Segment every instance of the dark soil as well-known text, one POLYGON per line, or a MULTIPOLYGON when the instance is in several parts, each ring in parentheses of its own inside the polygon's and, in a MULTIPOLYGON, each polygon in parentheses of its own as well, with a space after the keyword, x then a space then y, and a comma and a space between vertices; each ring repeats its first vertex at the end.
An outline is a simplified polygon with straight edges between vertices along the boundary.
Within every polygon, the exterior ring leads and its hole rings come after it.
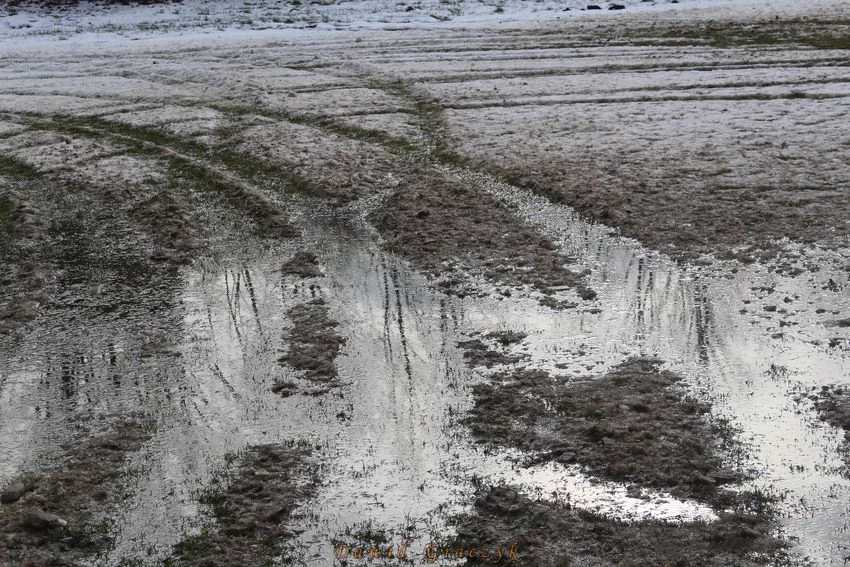
MULTIPOLYGON (((591 219, 618 229, 624 234, 677 259, 691 260, 710 252, 749 263, 775 257, 779 251, 773 239, 785 237, 804 243, 820 242, 830 246, 843 246, 849 232, 845 221, 850 215, 850 195, 833 183, 782 182, 768 185, 723 182, 705 174, 705 166, 688 154, 661 155, 639 148, 602 150, 566 149, 564 158, 536 158, 517 150, 525 159, 507 164, 485 156, 472 160, 476 166, 497 173, 513 183, 532 190, 557 203, 565 203, 591 219)), ((559 35, 562 44, 579 46, 646 45, 694 45, 721 48, 751 47, 754 54, 762 50, 850 49, 850 22, 814 16, 802 18, 746 21, 673 21, 644 23, 637 20, 627 25, 602 19, 588 22, 587 32, 559 35)), ((770 166, 787 173, 787 179, 804 177, 796 164, 776 159, 770 166)), ((785 138, 765 139, 765 145, 790 143, 785 138)), ((807 98, 805 93, 791 93, 790 97, 807 98)), ((719 59, 725 56, 722 50, 717 51, 719 59)), ((816 104, 810 99, 799 104, 816 104)))
MULTIPOLYGON (((676 525, 658 521, 622 522, 571 508, 568 503, 533 501, 507 485, 480 489, 473 513, 460 519, 455 548, 493 542, 506 546, 516 543, 522 564, 540 566, 746 566, 767 564, 751 558, 754 552, 776 554, 783 545, 770 534, 774 526, 767 496, 757 493, 723 491, 722 485, 742 479, 742 475, 724 467, 719 450, 726 432, 707 421, 708 406, 690 399, 676 385, 681 376, 659 369, 659 360, 638 357, 623 363, 605 375, 576 383, 567 383, 543 371, 521 369, 494 374, 491 383, 474 387, 475 404, 466 420, 479 442, 518 448, 532 455, 530 462, 555 460, 567 464, 578 464, 597 477, 670 492, 676 496, 703 500, 725 511, 717 522, 676 525)), ((470 564, 488 563, 479 558, 470 560, 470 564)))
POLYGON ((307 476, 306 450, 269 444, 249 447, 243 455, 235 478, 224 490, 209 490, 201 499, 202 504, 209 506, 216 521, 217 531, 186 538, 175 547, 173 556, 165 562, 168 567, 199 567, 272 566, 283 551, 283 544, 294 535, 285 525, 301 502, 311 494, 314 488, 313 482, 304 482, 303 477, 307 476))
POLYGON ((321 277, 324 275, 319 267, 317 256, 313 253, 301 251, 297 253, 282 266, 281 271, 284 275, 296 275, 302 278, 321 277))
POLYGON ((64 452, 60 457, 57 470, 25 474, 4 489, 0 507, 0 565, 13 565, 21 567, 43 567, 47 565, 61 567, 82 565, 82 561, 107 547, 111 543, 110 526, 105 517, 123 490, 118 482, 124 471, 124 464, 127 454, 138 451, 149 436, 147 426, 142 421, 127 421, 117 425, 112 433, 102 436, 91 437, 84 435, 64 446, 64 452))
POLYGON ((845 431, 845 436, 850 442, 850 387, 833 385, 831 386, 824 386, 818 391, 809 396, 814 402, 815 408, 818 412, 822 420, 845 431))
POLYGON ((457 346, 464 350, 464 358, 468 366, 473 367, 484 367, 491 368, 497 365, 515 364, 527 356, 507 354, 493 349, 479 339, 473 339, 471 340, 458 342, 457 346))
POLYGON ((579 464, 598 477, 668 491, 679 497, 696 498, 716 504, 728 504, 730 496, 718 487, 741 479, 741 475, 723 466, 719 445, 721 438, 719 426, 711 424, 706 417, 708 406, 688 398, 675 384, 682 378, 672 372, 659 370, 659 360, 640 358, 627 361, 603 376, 576 383, 565 383, 544 371, 521 369, 494 374, 491 383, 474 386, 475 404, 466 421, 475 437, 482 442, 514 447, 538 455, 537 459, 579 464))
POLYGON ((808 198, 809 187, 716 187, 694 183, 687 172, 668 171, 662 185, 594 170, 593 163, 585 171, 572 162, 562 170, 549 162, 539 168, 530 166, 537 174, 518 174, 513 171, 501 171, 510 179, 545 196, 554 202, 567 204, 591 219, 619 229, 622 234, 678 259, 689 260, 706 253, 718 252, 724 257, 741 257, 750 262, 753 257, 766 259, 776 255, 776 245, 772 240, 787 237, 799 242, 809 243, 837 237, 834 230, 845 231, 837 236, 846 236, 844 221, 850 212, 850 197, 839 191, 829 191, 815 199, 808 198))
MULTIPOLYGON (((512 545, 516 544, 516 555, 520 563, 504 561, 504 564, 532 565, 536 567, 743 567, 772 564, 765 560, 751 559, 753 553, 774 554, 780 550, 779 542, 767 534, 770 526, 754 516, 743 514, 725 514, 716 522, 678 525, 654 521, 631 523, 610 520, 581 510, 571 509, 569 505, 533 500, 521 495, 513 487, 497 486, 480 490, 475 502, 474 513, 462 518, 457 528, 459 536, 450 548, 480 547, 487 543, 504 547, 505 556, 512 545)), ((467 561, 471 565, 492 564, 492 557, 487 560, 476 558, 467 561)))
POLYGON ((584 299, 593 299, 596 293, 585 285, 582 276, 564 268, 567 259, 556 252, 554 244, 520 221, 492 197, 433 170, 421 170, 410 176, 369 218, 386 242, 387 248, 408 258, 419 270, 441 280, 439 284, 445 291, 462 296, 470 294, 471 290, 460 275, 460 269, 465 268, 481 274, 491 282, 512 286, 530 286, 546 294, 552 294, 557 289, 572 288, 584 299))
POLYGON ((496 340, 500 345, 507 346, 520 343, 522 341, 528 336, 527 333, 510 330, 504 330, 502 331, 494 331, 486 334, 485 338, 496 340))
MULTIPOLYGON (((290 346, 288 352, 278 360, 304 373, 302 377, 311 381, 326 384, 334 382, 337 377, 335 360, 345 340, 336 331, 337 323, 330 318, 328 310, 323 300, 317 299, 291 308, 287 313, 292 321, 292 327, 284 336, 284 343, 290 346)), ((278 383, 272 389, 281 392, 286 391, 288 383, 278 383)))

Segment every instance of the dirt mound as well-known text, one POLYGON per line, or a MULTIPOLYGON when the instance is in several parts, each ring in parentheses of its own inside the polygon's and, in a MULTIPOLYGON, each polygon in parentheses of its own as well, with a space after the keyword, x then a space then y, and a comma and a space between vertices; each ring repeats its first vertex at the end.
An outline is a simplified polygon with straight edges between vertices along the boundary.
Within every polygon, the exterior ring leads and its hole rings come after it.
POLYGON ((109 509, 109 503, 122 489, 113 483, 124 473, 124 462, 127 454, 138 451, 150 436, 145 422, 129 421, 118 425, 113 433, 95 437, 81 437, 65 445, 60 461, 61 468, 52 472, 25 474, 4 489, 0 509, 0 564, 27 567, 41 567, 52 564, 58 567, 79 565, 81 560, 105 548, 110 543, 109 524, 104 515, 109 509))
POLYGON ((479 550, 467 563, 474 565, 492 564, 497 556, 493 549, 501 546, 505 563, 551 567, 579 566, 586 567, 638 567, 655 566, 750 567, 766 563, 751 558, 754 553, 776 552, 780 547, 780 543, 769 535, 770 526, 746 515, 726 515, 720 521, 712 523, 670 524, 659 521, 629 523, 611 520, 565 505, 531 500, 507 485, 481 489, 475 502, 474 513, 463 518, 457 527, 458 539, 446 547, 450 549, 480 549, 483 544, 491 544, 488 558, 483 558, 479 550), (520 563, 508 561, 512 550, 520 563))
MULTIPOLYGON (((280 363, 288 364, 297 370, 303 371, 303 377, 312 381, 326 383, 335 381, 337 374, 335 360, 345 340, 335 330, 337 323, 330 318, 328 310, 323 300, 318 299, 294 307, 287 312, 292 321, 292 328, 284 335, 284 342, 290 346, 288 352, 279 359, 280 363)), ((275 388, 280 387, 280 383, 275 388)))
POLYGON ((178 260, 186 261, 194 250, 201 246, 197 229, 189 219, 190 206, 178 196, 169 191, 163 191, 135 207, 130 213, 141 221, 155 236, 158 243, 170 250, 161 255, 176 256, 178 260))
POLYGON ((523 369, 494 374, 491 383, 474 386, 475 405, 466 421, 477 438, 484 442, 516 447, 528 452, 541 454, 539 459, 584 465, 591 474, 605 478, 668 491, 677 496, 703 499, 712 502, 726 502, 728 495, 719 490, 720 485, 741 479, 739 475, 724 467, 718 448, 719 437, 717 427, 705 418, 709 407, 688 398, 675 384, 682 378, 672 372, 659 370, 660 361, 652 359, 633 359, 618 366, 606 375, 578 383, 565 383, 544 371, 523 369))
POLYGON ((405 256, 419 269, 436 278, 441 278, 440 286, 447 291, 462 296, 472 293, 471 287, 463 282, 462 269, 478 273, 494 283, 510 286, 530 286, 549 295, 557 289, 572 288, 584 299, 594 299, 595 293, 584 284, 582 277, 565 268, 566 259, 556 252, 554 244, 520 221, 492 197, 433 170, 422 170, 408 176, 400 186, 369 218, 384 238, 389 249, 405 256))
POLYGON ((216 520, 218 531, 187 538, 178 544, 167 564, 177 567, 229 567, 237 565, 271 566, 281 553, 283 542, 295 535, 285 525, 301 501, 312 493, 313 485, 302 481, 306 467, 307 450, 269 444, 249 447, 244 453, 235 479, 224 490, 210 489, 201 497, 201 503, 209 506, 216 520))
POLYGON ((296 275, 302 278, 319 277, 324 276, 318 265, 318 257, 314 254, 309 252, 299 251, 283 265, 281 271, 285 275, 296 275))

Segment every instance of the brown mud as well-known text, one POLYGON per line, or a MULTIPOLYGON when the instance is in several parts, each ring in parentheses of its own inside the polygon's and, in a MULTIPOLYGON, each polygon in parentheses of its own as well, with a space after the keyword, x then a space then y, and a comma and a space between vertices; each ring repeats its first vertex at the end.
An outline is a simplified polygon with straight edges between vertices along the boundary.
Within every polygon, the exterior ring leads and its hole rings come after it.
MULTIPOLYGON (((22 250, 37 244, 38 235, 45 230, 37 210, 10 187, 0 192, 0 254, 4 259, 4 273, 0 277, 0 334, 9 333, 37 317, 42 304, 48 301, 48 296, 44 291, 44 267, 22 257, 22 250), (11 261, 20 258, 20 263, 11 261)), ((0 189, 4 185, 0 178, 0 189)))
MULTIPOLYGON (((280 363, 286 364, 301 372, 300 377, 321 386, 321 390, 310 393, 314 395, 326 392, 328 387, 336 385, 338 375, 335 360, 346 340, 336 332, 337 323, 330 318, 329 311, 323 299, 318 299, 292 307, 287 313, 292 322, 292 327, 284 335, 284 343, 289 345, 288 352, 279 359, 280 363)), ((274 392, 287 396, 295 392, 298 386, 290 381, 276 383, 272 388, 274 392)))
MULTIPOLYGON (((723 485, 741 481, 745 475, 724 465, 722 446, 734 444, 725 428, 707 420, 709 406, 689 398, 677 384, 682 377, 659 368, 661 360, 641 358, 628 360, 601 377, 566 383, 541 370, 521 369, 494 373, 489 382, 474 387, 475 404, 465 421, 478 441, 489 445, 515 447, 530 455, 527 464, 550 461, 577 465, 597 477, 667 492, 675 496, 706 502, 720 509, 733 509, 734 513, 721 513, 717 522, 696 522, 679 525, 656 521, 625 522, 570 508, 569 504, 530 500, 507 485, 479 489, 474 511, 459 522, 457 547, 474 542, 517 542, 527 565, 702 565, 721 566, 765 564, 745 558, 755 552, 776 552, 782 544, 770 534, 775 527, 768 497, 763 494, 723 490, 723 485)), ((471 564, 487 563, 479 558, 471 564)))
POLYGON ((165 567, 229 567, 238 565, 269 566, 278 564, 277 559, 285 552, 284 544, 296 534, 287 524, 302 501, 309 497, 315 489, 315 480, 308 462, 309 450, 276 444, 250 446, 241 454, 239 466, 234 479, 221 489, 213 485, 206 489, 199 501, 209 508, 215 520, 214 530, 187 537, 175 546, 173 555, 164 562, 165 567))
POLYGON ((153 259, 170 260, 182 263, 191 261, 192 252, 201 246, 198 229, 194 226, 190 219, 190 206, 183 200, 169 192, 162 192, 138 205, 131 213, 150 227, 157 240, 165 249, 153 259))
MULTIPOLYGON (((575 242, 550 239, 508 205, 462 174, 489 173, 595 218, 609 227, 681 261, 713 254, 745 265, 771 257, 786 235, 797 242, 835 245, 846 241, 849 201, 831 150, 845 143, 830 115, 841 115, 843 102, 796 90, 821 83, 840 91, 831 68, 844 64, 841 53, 816 57, 809 75, 802 70, 811 50, 846 49, 847 22, 766 20, 761 26, 665 23, 635 16, 636 26, 590 20, 531 29, 376 32, 375 36, 246 41, 244 47, 130 49, 94 57, 45 49, 46 56, 23 48, 4 69, 3 116, 26 130, 1 136, 0 251, 0 332, 31 326, 37 352, 57 319, 71 320, 70 329, 96 327, 107 318, 130 330, 115 346, 82 345, 80 358, 106 360, 115 349, 134 376, 115 371, 116 382, 135 380, 143 403, 176 404, 188 415, 187 440, 164 435, 160 454, 251 437, 234 479, 203 490, 202 500, 217 525, 171 549, 179 534, 167 523, 150 541, 171 565, 269 565, 282 555, 294 532, 288 524, 316 481, 303 482, 308 453, 279 445, 257 445, 266 428, 292 427, 300 437, 341 440, 382 432, 361 471, 338 466, 342 459, 329 456, 321 464, 348 475, 327 490, 348 491, 309 512, 329 522, 310 543, 343 531, 335 523, 364 486, 374 489, 376 510, 393 499, 436 503, 429 522, 444 512, 438 473, 470 489, 457 504, 467 504, 479 477, 462 467, 443 471, 436 411, 456 416, 454 396, 465 389, 469 368, 491 368, 487 383, 473 387, 474 407, 464 421, 486 449, 520 448, 524 464, 574 464, 595 478, 628 484, 631 499, 658 491, 712 505, 720 519, 706 523, 623 522, 570 507, 568 502, 541 502, 503 484, 479 488, 472 513, 457 524, 460 543, 517 542, 524 565, 756 565, 778 556, 771 496, 731 487, 748 476, 729 467, 743 450, 725 424, 709 420, 709 405, 688 396, 678 374, 660 369, 660 361, 634 358, 601 376, 563 378, 521 366, 534 357, 510 349, 527 338, 513 331, 486 332, 496 318, 513 325, 525 298, 493 303, 506 312, 479 313, 489 299, 424 301, 421 278, 386 277, 389 254, 369 256, 381 245, 405 259, 440 291, 459 296, 521 296, 529 289, 543 306, 562 311, 597 298, 593 310, 552 313, 523 311, 529 333, 543 332, 528 343, 581 340, 585 330, 613 332, 626 313, 649 320, 670 314, 651 302, 676 302, 676 318, 692 324, 702 349, 711 344, 701 314, 721 312, 714 333, 723 336, 727 322, 712 296, 653 295, 657 279, 644 280, 644 250, 615 260, 575 242), (774 94, 769 83, 745 94, 760 105, 778 99, 789 106, 767 111, 757 123, 795 125, 794 120, 827 121, 786 135, 807 142, 787 152, 783 129, 753 128, 742 149, 721 138, 702 148, 667 139, 705 108, 699 102, 723 100, 714 107, 739 114, 723 123, 733 126, 750 110, 691 77, 719 71, 718 81, 734 82, 750 70, 787 73, 793 90, 774 94), (340 216, 366 211, 382 242, 354 242, 357 253, 332 255, 338 234, 307 226, 313 215, 340 216), (376 397, 395 421, 365 421, 359 408, 338 430, 324 409, 386 386, 389 395, 376 397), (638 288, 646 285, 646 296, 628 305, 610 296, 639 294, 616 262, 639 264, 638 288), (328 277, 325 300, 312 300, 313 282, 296 282, 294 305, 284 289, 297 278, 328 277), (361 276, 384 275, 384 287, 339 294, 361 276), (365 313, 384 336, 360 335, 346 317, 365 313), (172 382, 151 364, 151 353, 174 355, 172 382), (76 115, 49 96, 68 97, 106 119, 76 115), (251 275, 248 292, 232 294, 229 273, 251 275), (546 115, 547 97, 584 98, 546 115), (432 385, 417 369, 447 358, 432 385), (343 367, 337 359, 348 341, 358 363, 343 367), (574 273, 570 249, 594 272, 574 273), (412 480, 387 493, 383 476, 412 480), (633 136, 624 129, 631 120, 654 131, 633 136), (274 242, 317 233, 322 246, 314 242, 274 242), (804 47, 805 54, 769 56, 768 51, 804 47), (446 357, 446 345, 459 345, 465 360, 446 357), (387 368, 387 375, 364 376, 362 369, 387 368), (261 377, 282 375, 269 391, 261 377), (775 172, 781 182, 765 182, 761 172, 775 172), (323 251, 292 253, 291 245, 323 251), (405 144, 393 132, 412 132, 405 144)), ((32 557, 32 564, 72 565, 110 545, 112 538, 133 538, 152 521, 141 512, 116 531, 102 518, 121 491, 113 486, 126 454, 147 438, 117 432, 114 443, 92 434, 67 447, 64 472, 23 473, 0 494, 0 562, 32 557)), ((829 388, 814 403, 826 421, 847 429, 847 389, 829 388)), ((48 372, 48 362, 11 362, 11 374, 0 375, 0 395, 22 397, 13 386, 48 372)), ((826 525, 801 527, 797 533, 820 534, 818 544, 844 526, 847 511, 824 513, 826 525)), ((637 336, 618 339, 629 352, 653 352, 637 336)), ((834 327, 847 328, 843 299, 836 294, 834 327)), ((728 359, 729 382, 748 379, 735 358, 728 359)), ((195 512, 171 509, 153 517, 185 520, 195 512)), ((78 380, 85 393, 105 380, 99 375, 78 380)), ((421 529, 423 504, 405 524, 421 529)), ((39 442, 25 441, 24 454, 39 456, 39 442)), ((816 271, 818 256, 804 248, 803 259, 816 271)), ((32 424, 25 398, 16 411, 32 424)), ((705 370, 714 385, 727 375, 705 370)), ((116 397, 135 394, 125 383, 116 397)))
POLYGON ((850 215, 850 198, 845 192, 798 186, 731 186, 711 185, 710 180, 695 184, 689 173, 691 168, 683 163, 678 172, 675 164, 666 163, 663 179, 652 180, 608 173, 596 164, 597 157, 587 156, 587 162, 564 164, 560 168, 552 163, 530 165, 533 173, 496 167, 505 177, 558 203, 566 204, 591 219, 619 229, 622 234, 680 260, 694 260, 705 254, 716 253, 722 258, 738 259, 746 263, 774 258, 780 251, 775 241, 785 237, 801 243, 828 241, 834 246, 847 236, 845 221, 850 215))
MULTIPOLYGON (((565 267, 568 260, 556 251, 554 243, 536 232, 514 216, 494 198, 434 170, 423 170, 407 178, 394 193, 385 199, 380 208, 370 215, 370 220, 385 240, 386 247, 410 260, 417 269, 439 280, 437 284, 440 289, 462 297, 475 294, 475 287, 464 280, 463 271, 480 274, 493 283, 507 288, 529 286, 547 295, 569 288, 574 290, 582 299, 591 300, 597 295, 585 283, 582 275, 574 273, 565 267)), ((498 292, 510 296, 510 289, 502 288, 498 292)))
POLYGON ((816 407, 823 420, 836 427, 841 428, 850 433, 850 388, 839 386, 824 386, 818 392, 814 394, 816 407))
POLYGON ((758 558, 758 554, 775 554, 781 547, 781 543, 769 535, 770 526, 759 517, 748 514, 724 514, 719 521, 708 523, 671 524, 659 521, 623 522, 609 519, 583 510, 571 508, 569 504, 533 500, 509 486, 494 486, 479 490, 472 513, 459 519, 457 528, 458 538, 447 547, 451 550, 464 549, 476 549, 475 556, 468 559, 467 564, 476 565, 493 564, 497 556, 491 549, 488 558, 481 558, 481 542, 500 542, 504 559, 500 564, 551 567, 750 567, 769 564, 765 559, 758 558), (517 561, 510 559, 510 548, 515 545, 517 561))
POLYGON ((309 125, 280 120, 259 119, 260 125, 250 125, 250 117, 240 117, 247 121, 248 127, 228 142, 236 153, 287 172, 297 186, 308 193, 342 203, 348 202, 393 186, 395 182, 390 174, 396 170, 393 155, 380 146, 344 137, 309 125))
POLYGON ((504 347, 521 342, 527 335, 521 332, 511 331, 495 331, 483 335, 483 339, 475 338, 458 342, 457 346, 464 351, 463 357, 469 367, 484 367, 491 368, 498 365, 514 364, 528 357, 524 355, 510 354, 493 348, 485 341, 494 342, 504 347))
MULTIPOLYGON (((678 260, 692 261, 706 254, 747 263, 783 258, 778 238, 833 248, 847 246, 850 196, 840 188, 846 173, 835 174, 830 159, 846 151, 842 143, 802 130, 831 96, 844 96, 822 93, 811 84, 785 85, 779 77, 776 90, 744 78, 711 88, 695 89, 688 85, 693 77, 683 71, 681 82, 649 88, 630 88, 628 81, 642 73, 677 72, 678 61, 659 65, 644 59, 639 67, 630 61, 567 71, 552 70, 571 82, 573 72, 601 78, 623 75, 623 82, 608 90, 579 85, 580 100, 560 103, 564 119, 539 117, 534 131, 521 132, 529 123, 513 122, 495 132, 499 115, 481 122, 494 130, 485 136, 470 135, 462 115, 451 117, 452 108, 463 108, 467 100, 441 96, 432 103, 450 116, 443 144, 457 154, 457 160, 575 209, 585 217, 604 224, 678 260), (800 133, 749 126, 746 134, 740 129, 696 134, 704 144, 694 145, 673 128, 657 130, 653 123, 669 112, 694 115, 702 111, 715 115, 719 124, 742 121, 735 108, 752 108, 750 115, 762 112, 757 103, 776 104, 776 118, 793 115, 800 133), (623 117, 622 122, 606 122, 613 116, 623 117), (588 118, 582 108, 590 108, 593 116, 588 118)), ((694 70, 719 71, 729 61, 758 68, 759 58, 776 58, 780 68, 792 52, 821 60, 826 68, 850 48, 850 21, 841 18, 777 16, 768 20, 736 13, 735 18, 657 21, 635 18, 626 25, 615 20, 590 20, 577 28, 551 29, 546 38, 560 47, 591 48, 633 47, 636 53, 649 47, 699 46, 711 55, 694 70)), ((533 89, 494 83, 494 92, 507 88, 506 98, 481 101, 480 116, 499 112, 508 104, 531 113, 537 94, 533 89)), ((532 82, 546 74, 544 70, 531 72, 532 82)))
POLYGON ((80 424, 82 430, 75 439, 65 444, 57 465, 52 468, 23 474, 5 488, 0 499, 0 564, 24 567, 41 567, 48 565, 59 567, 83 565, 82 560, 92 557, 109 546, 111 541, 109 513, 115 513, 127 490, 120 483, 120 478, 128 472, 124 465, 127 455, 138 451, 150 436, 148 423, 140 420, 127 420, 115 424, 109 434, 92 436, 86 423, 80 424))
POLYGON ((707 421, 709 406, 687 397, 676 385, 682 377, 658 367, 662 361, 638 357, 619 365, 603 376, 566 383, 541 370, 521 369, 494 373, 489 382, 474 387, 475 404, 466 421, 481 442, 520 448, 542 461, 554 460, 566 464, 579 464, 598 477, 667 491, 676 496, 726 504, 728 496, 721 489, 722 485, 741 480, 741 475, 725 467, 721 459, 719 425, 707 421))
MULTIPOLYGON (((846 460, 850 465, 850 389, 846 386, 828 385, 814 391, 808 396, 812 401, 820 419, 829 424, 844 431, 844 442, 839 449, 845 456, 846 460)), ((846 474, 850 474, 849 467, 846 474)))

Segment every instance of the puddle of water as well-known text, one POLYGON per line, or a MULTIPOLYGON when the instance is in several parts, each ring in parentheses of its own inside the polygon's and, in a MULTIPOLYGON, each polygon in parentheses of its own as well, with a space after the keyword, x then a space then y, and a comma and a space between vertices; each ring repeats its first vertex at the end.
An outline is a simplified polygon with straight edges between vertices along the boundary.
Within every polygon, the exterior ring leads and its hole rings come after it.
MULTIPOLYGON (((565 375, 602 372, 633 354, 653 354, 668 362, 671 369, 685 376, 691 391, 712 401, 714 414, 728 419, 739 429, 752 454, 737 456, 742 464, 760 474, 751 486, 782 495, 782 524, 789 535, 800 540, 795 549, 818 565, 843 565, 849 549, 850 480, 840 475, 842 463, 837 450, 843 434, 818 422, 811 408, 792 401, 793 392, 829 383, 846 382, 850 366, 847 351, 826 347, 834 331, 819 323, 815 311, 820 305, 846 313, 850 308, 850 293, 824 290, 830 278, 844 282, 847 274, 827 269, 793 278, 777 275, 758 265, 738 270, 737 274, 713 275, 703 270, 683 269, 661 255, 647 252, 632 242, 611 236, 608 227, 586 224, 565 209, 482 175, 452 172, 517 207, 518 212, 552 238, 565 244, 565 251, 591 270, 590 286, 599 292, 599 315, 580 310, 541 317, 540 308, 497 301, 475 327, 510 328, 530 333, 524 347, 536 365, 565 375), (762 307, 779 304, 779 312, 765 312, 762 307), (752 287, 774 289, 770 293, 754 291, 752 287)), ((847 264, 840 253, 822 252, 824 267, 847 264)), ((818 252, 808 251, 808 259, 818 258, 818 252)))
POLYGON ((828 294, 806 276, 783 278, 754 265, 729 279, 687 269, 611 235, 605 227, 583 223, 567 210, 481 176, 453 172, 507 200, 592 272, 589 283, 599 294, 597 314, 583 307, 558 313, 538 305, 531 294, 501 298, 449 298, 427 288, 426 281, 395 256, 380 252, 360 213, 317 211, 306 205, 296 211, 307 245, 317 252, 327 276, 310 280, 283 279, 278 269, 296 248, 290 243, 198 263, 183 271, 179 321, 166 328, 167 349, 150 348, 161 336, 143 332, 144 317, 118 323, 93 323, 89 335, 69 332, 31 336, 27 346, 0 366, 0 450, 0 480, 7 480, 66 434, 63 419, 84 405, 103 413, 146 408, 158 419, 154 438, 130 463, 146 472, 124 510, 117 547, 104 562, 112 566, 125 556, 158 558, 166 554, 197 515, 196 496, 232 452, 248 444, 300 439, 317 448, 324 482, 299 521, 307 529, 296 542, 304 565, 334 565, 332 539, 372 527, 411 541, 413 556, 421 558, 424 545, 451 533, 445 518, 472 502, 472 478, 521 484, 528 495, 559 500, 618 517, 711 520, 711 510, 655 493, 634 499, 622 485, 592 483, 575 469, 553 464, 516 470, 507 455, 484 454, 456 424, 470 406, 469 386, 481 378, 468 370, 454 344, 470 332, 512 328, 530 333, 520 347, 531 356, 533 364, 563 375, 600 373, 634 354, 656 354, 685 376, 692 391, 713 401, 716 415, 729 417, 751 443, 751 453, 738 458, 761 473, 754 486, 784 493, 785 529, 800 540, 799 550, 821 565, 841 565, 845 554, 850 483, 838 474, 838 432, 815 422, 811 409, 791 402, 790 390, 843 380, 847 373, 847 352, 823 346, 831 331, 817 324, 813 310, 819 305, 850 308, 847 294, 828 294), (268 390, 275 380, 293 377, 277 360, 287 348, 282 339, 290 306, 323 297, 347 342, 337 362, 343 386, 325 396, 279 398, 268 390), (793 297, 794 312, 766 317, 761 305, 774 297, 793 297), (776 288, 771 297, 759 298, 749 287, 762 284, 776 288), (775 339, 779 316, 796 322, 775 339))
POLYGON ((304 211, 302 222, 309 247, 317 252, 327 276, 309 280, 282 279, 278 269, 290 252, 266 251, 250 261, 223 262, 187 272, 184 291, 185 327, 176 388, 162 409, 157 437, 138 461, 149 463, 150 471, 122 522, 124 527, 111 560, 138 554, 152 545, 164 554, 195 514, 194 499, 229 452, 246 444, 285 439, 305 439, 321 453, 323 485, 306 507, 296 554, 304 565, 334 564, 332 540, 373 528, 410 541, 411 556, 423 559, 425 545, 450 535, 447 516, 465 510, 474 497, 473 476, 494 483, 507 481, 524 484, 528 493, 558 499, 570 497, 574 505, 636 517, 690 519, 714 517, 709 509, 652 494, 645 500, 627 497, 625 487, 593 483, 576 470, 554 465, 517 471, 505 455, 484 454, 456 423, 472 403, 467 388, 475 379, 455 347, 461 328, 489 311, 490 306, 478 301, 449 298, 428 289, 425 280, 397 258, 377 250, 373 237, 358 218, 304 211), (324 298, 347 341, 338 363, 342 388, 320 398, 295 396, 281 400, 267 391, 275 379, 292 376, 276 362, 286 347, 281 340, 288 307, 317 297, 324 298))

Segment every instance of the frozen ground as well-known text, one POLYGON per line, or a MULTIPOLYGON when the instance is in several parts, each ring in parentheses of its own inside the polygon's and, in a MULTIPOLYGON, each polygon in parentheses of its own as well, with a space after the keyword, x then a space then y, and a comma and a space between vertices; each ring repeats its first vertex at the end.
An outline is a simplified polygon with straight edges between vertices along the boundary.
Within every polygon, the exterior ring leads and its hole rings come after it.
POLYGON ((187 2, 145 6, 6 4, 0 13, 0 485, 11 490, 0 506, 0 564, 63 560, 72 565, 194 565, 206 560, 334 565, 337 545, 389 546, 409 542, 415 565, 427 563, 427 544, 476 536, 475 545, 508 546, 518 537, 527 561, 585 564, 844 565, 850 553, 846 439, 839 419, 819 420, 820 388, 847 386, 850 368, 848 47, 850 6, 842 2, 739 1, 622 2, 622 11, 572 2, 302 2, 187 2), (648 355, 662 361, 678 387, 652 387, 641 402, 594 390, 627 361, 648 355), (601 413, 576 426, 559 406, 579 391, 618 411, 638 411, 639 444, 601 413), (652 410, 658 399, 695 415, 685 448, 652 410), (637 474, 605 460, 626 448, 659 465, 653 474, 637 474), (79 454, 103 443, 125 474, 91 470, 79 454), (492 408, 479 392, 486 391, 522 393, 522 403, 492 408), (145 432, 124 445, 114 423, 131 414, 145 432), (499 439, 474 422, 482 414, 520 434, 499 439), (674 449, 701 456, 667 470, 660 457, 674 449), (492 368, 471 364, 465 345, 476 339, 492 368), (302 273, 281 267, 298 253, 316 260, 302 273), (269 497, 268 486, 298 487, 291 499, 269 497), (493 330, 522 332, 518 341, 486 339, 493 330), (499 522, 513 513, 526 524, 515 534, 499 522), (543 537, 534 520, 551 516, 557 528, 543 537), (504 376, 534 370, 532 386, 504 376))

